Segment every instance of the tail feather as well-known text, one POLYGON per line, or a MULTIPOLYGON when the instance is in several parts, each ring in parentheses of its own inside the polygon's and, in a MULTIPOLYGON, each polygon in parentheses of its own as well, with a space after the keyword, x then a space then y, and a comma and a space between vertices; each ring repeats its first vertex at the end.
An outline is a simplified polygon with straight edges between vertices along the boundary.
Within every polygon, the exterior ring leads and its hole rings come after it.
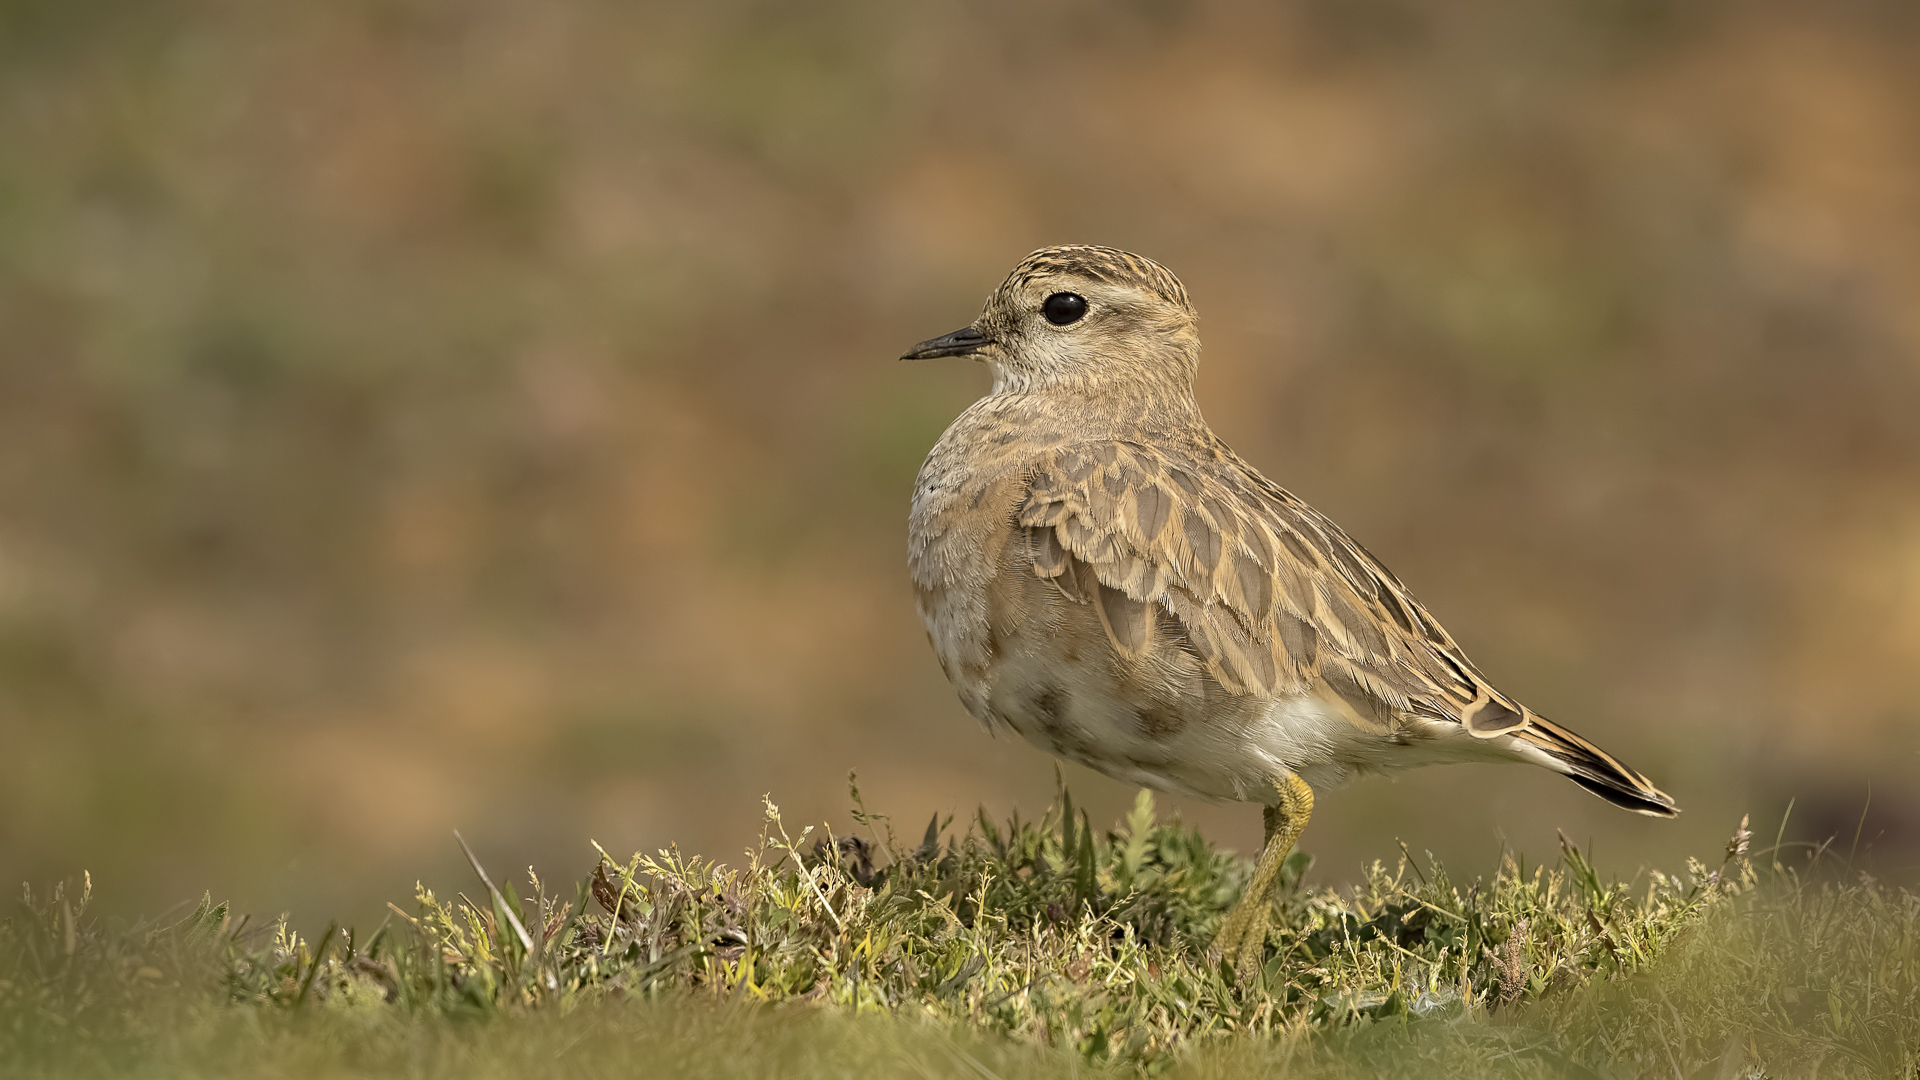
POLYGON ((1577 734, 1530 713, 1527 724, 1511 734, 1543 752, 1551 759, 1551 765, 1588 791, 1617 806, 1649 816, 1672 817, 1679 812, 1672 798, 1656 787, 1640 773, 1577 734))

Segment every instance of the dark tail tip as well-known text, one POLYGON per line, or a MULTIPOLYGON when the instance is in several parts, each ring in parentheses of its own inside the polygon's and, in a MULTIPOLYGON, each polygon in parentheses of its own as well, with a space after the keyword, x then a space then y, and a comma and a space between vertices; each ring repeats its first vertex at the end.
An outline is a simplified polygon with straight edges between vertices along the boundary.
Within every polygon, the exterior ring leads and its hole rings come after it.
POLYGON ((1521 739, 1537 747, 1558 763, 1556 768, 1573 781, 1599 797, 1619 807, 1648 816, 1671 818, 1679 813, 1672 798, 1651 783, 1645 776, 1572 731, 1530 714, 1529 724, 1515 733, 1521 739))
POLYGON ((1667 818, 1675 817, 1679 812, 1672 799, 1656 789, 1645 790, 1620 787, 1575 773, 1567 773, 1568 778, 1590 792, 1614 805, 1644 815, 1667 818))

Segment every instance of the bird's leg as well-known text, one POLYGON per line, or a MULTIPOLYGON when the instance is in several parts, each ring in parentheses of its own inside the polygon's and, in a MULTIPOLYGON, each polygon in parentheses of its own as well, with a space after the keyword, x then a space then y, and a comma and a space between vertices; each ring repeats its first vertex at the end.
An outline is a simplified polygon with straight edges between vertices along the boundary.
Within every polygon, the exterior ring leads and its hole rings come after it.
POLYGON ((1266 938, 1273 897, 1286 858, 1309 821, 1314 801, 1313 791, 1299 776, 1291 774, 1276 783, 1281 803, 1264 807, 1265 842, 1251 877, 1238 902, 1229 913, 1210 948, 1209 959, 1215 963, 1224 958, 1232 961, 1238 982, 1243 986, 1250 982, 1259 965, 1266 938))

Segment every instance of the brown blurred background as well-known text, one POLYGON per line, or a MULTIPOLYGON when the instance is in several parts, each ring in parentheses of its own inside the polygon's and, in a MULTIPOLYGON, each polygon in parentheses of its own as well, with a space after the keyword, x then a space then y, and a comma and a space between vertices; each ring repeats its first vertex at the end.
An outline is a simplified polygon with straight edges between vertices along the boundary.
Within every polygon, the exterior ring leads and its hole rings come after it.
MULTIPOLYGON (((1017 258, 1048 242, 1110 243, 1152 255, 1183 275, 1204 316, 1203 406, 1227 440, 1386 559, 1505 688, 1645 769, 1688 810, 1672 824, 1624 815, 1546 773, 1459 766, 1326 794, 1305 842, 1330 882, 1409 843, 1483 872, 1502 846, 1551 859, 1559 827, 1619 871, 1717 851, 1744 810, 1767 837, 1794 797, 1793 836, 1850 838, 1872 785, 1864 838, 1885 873, 1911 870, 1920 828, 1920 9, 1905 3, 1128 0, 755 3, 10 0, 0 5, 0 868, 9 882, 90 871, 111 905, 144 912, 209 888, 251 910, 368 919, 414 883, 464 884, 449 832, 458 826, 502 873, 531 862, 563 880, 589 865, 591 837, 618 852, 667 844, 731 860, 753 838, 766 791, 797 821, 846 820, 845 774, 912 833, 935 811, 1040 811, 1054 787, 1050 757, 979 731, 942 680, 915 616, 902 565, 909 482, 926 448, 987 381, 970 365, 895 363, 904 345, 964 324, 1017 258)), ((1259 838, 1253 810, 1165 800, 1243 850, 1259 838)), ((1074 793, 1110 822, 1133 792, 1072 768, 1074 793)))

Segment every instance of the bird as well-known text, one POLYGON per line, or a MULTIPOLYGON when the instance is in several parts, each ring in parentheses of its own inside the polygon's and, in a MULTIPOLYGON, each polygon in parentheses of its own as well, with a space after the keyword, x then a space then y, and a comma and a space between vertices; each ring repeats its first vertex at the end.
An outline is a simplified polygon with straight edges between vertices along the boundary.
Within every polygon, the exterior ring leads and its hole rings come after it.
POLYGON ((1194 393, 1200 346, 1196 311, 1181 280, 1155 260, 1112 247, 1071 245, 1041 248, 1020 261, 968 326, 914 345, 901 359, 972 358, 991 369, 991 390, 957 417, 932 448, 914 482, 907 556, 919 613, 941 668, 969 712, 993 732, 1010 731, 1048 752, 1128 783, 1215 800, 1261 803, 1265 839, 1246 886, 1207 948, 1244 985, 1262 962, 1282 865, 1312 815, 1315 793, 1365 774, 1428 764, 1485 761, 1545 766, 1618 807, 1658 818, 1677 814, 1674 800, 1614 755, 1498 691, 1398 578, 1340 527, 1234 453, 1205 422, 1194 393))

